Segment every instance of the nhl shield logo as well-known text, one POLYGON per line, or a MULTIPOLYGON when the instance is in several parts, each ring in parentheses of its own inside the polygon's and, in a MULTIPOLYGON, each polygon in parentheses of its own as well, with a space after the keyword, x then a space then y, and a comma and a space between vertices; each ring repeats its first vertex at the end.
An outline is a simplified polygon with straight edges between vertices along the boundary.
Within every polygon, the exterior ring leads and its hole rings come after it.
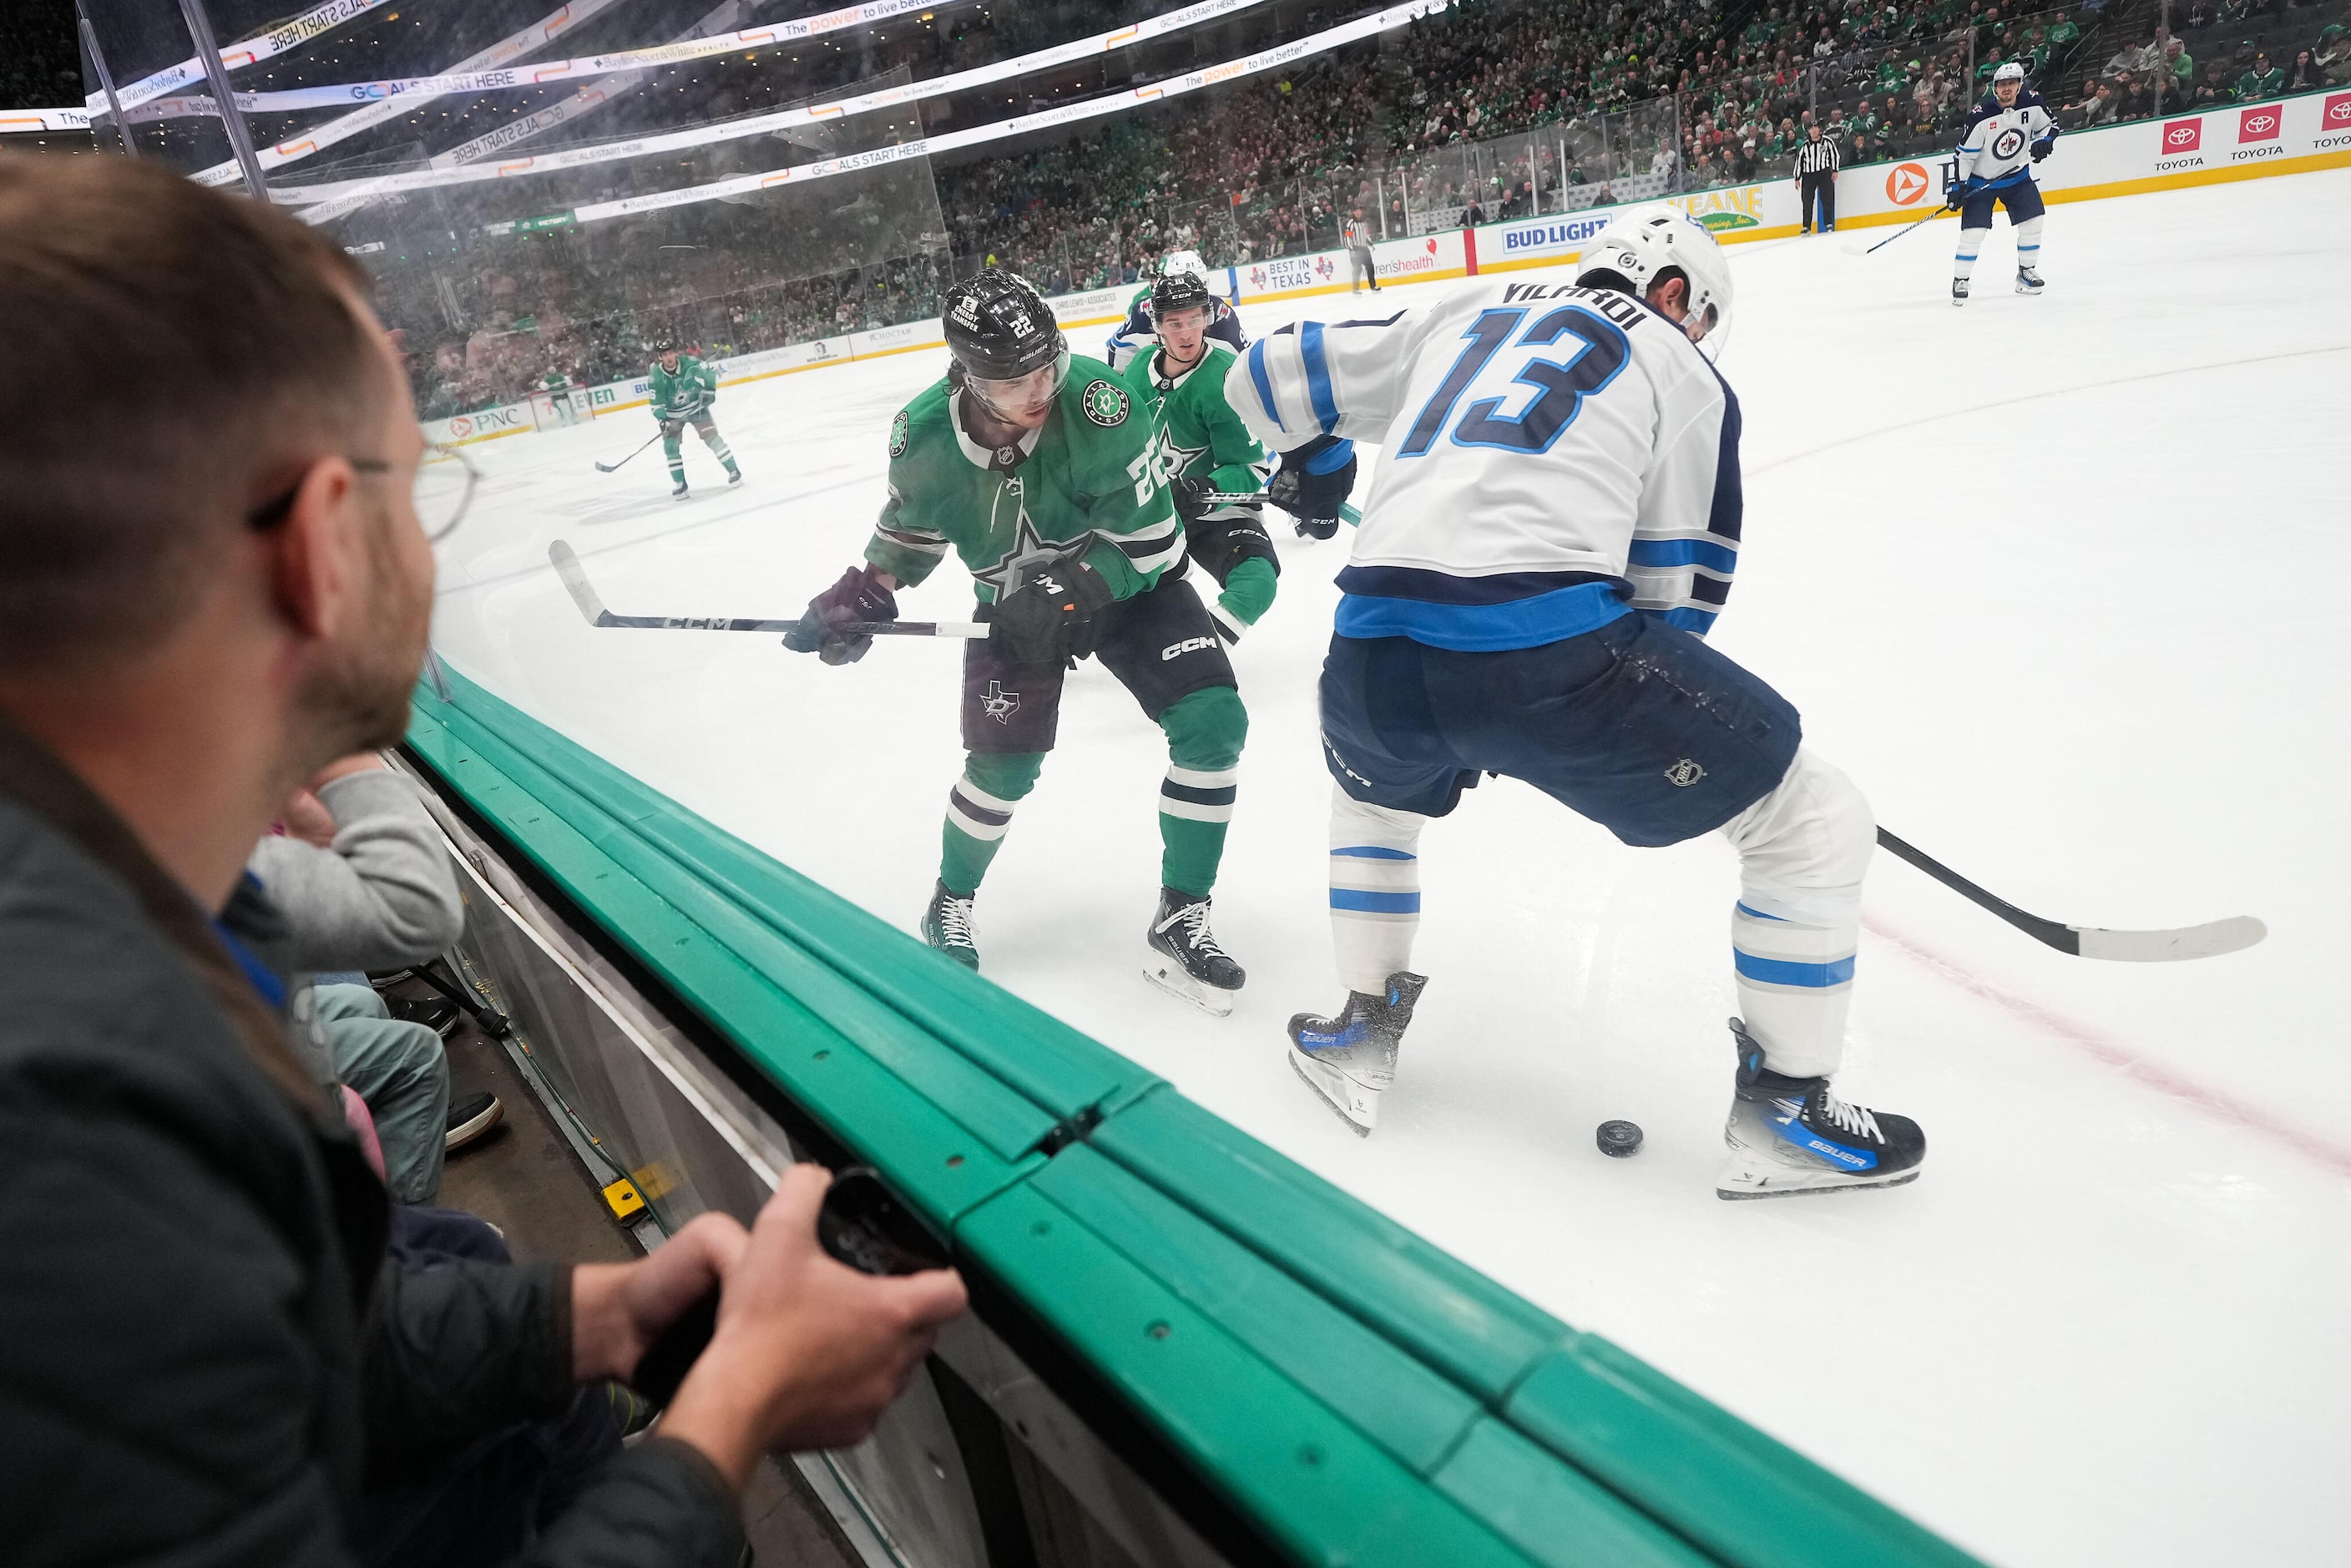
POLYGON ((1687 788, 1706 777, 1706 769, 1691 758, 1684 758, 1668 767, 1664 773, 1666 779, 1677 788, 1687 788))
POLYGON ((999 724, 1008 726, 1011 716, 1018 711, 1020 705, 1020 695, 1016 691, 1008 692, 1004 690, 998 680, 990 680, 983 695, 982 704, 985 716, 999 724))
POLYGON ((1083 392, 1081 402, 1084 413, 1091 422, 1106 428, 1117 427, 1126 420, 1130 408, 1128 394, 1106 381, 1095 380, 1083 392))

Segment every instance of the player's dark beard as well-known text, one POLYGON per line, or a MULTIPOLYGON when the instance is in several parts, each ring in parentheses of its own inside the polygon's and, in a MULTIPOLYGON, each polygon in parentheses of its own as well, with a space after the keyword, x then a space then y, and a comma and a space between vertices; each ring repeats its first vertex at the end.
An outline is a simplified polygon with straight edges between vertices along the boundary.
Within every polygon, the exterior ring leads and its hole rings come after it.
POLYGON ((407 730, 409 693, 420 673, 428 641, 432 596, 429 574, 422 583, 404 581, 391 530, 404 524, 380 508, 371 518, 366 542, 370 590, 362 599, 362 622, 313 665, 296 701, 318 742, 318 754, 325 760, 398 744, 407 730))

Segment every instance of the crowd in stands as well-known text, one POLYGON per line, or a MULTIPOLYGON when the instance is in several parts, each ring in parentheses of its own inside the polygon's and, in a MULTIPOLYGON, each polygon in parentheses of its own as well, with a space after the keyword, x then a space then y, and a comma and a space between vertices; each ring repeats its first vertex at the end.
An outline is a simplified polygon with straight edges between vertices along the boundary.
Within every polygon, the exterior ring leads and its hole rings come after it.
MULTIPOLYGON (((474 277, 475 330, 414 354, 420 400, 436 413, 511 396, 550 371, 582 382, 639 372, 656 338, 730 353, 925 316, 946 269, 1009 265, 1057 294, 1132 282, 1168 249, 1196 249, 1217 266, 1333 247, 1351 212, 1384 237, 1786 175, 1813 122, 1839 144, 1844 167, 1946 152, 2000 61, 2019 59, 2068 130, 2342 84, 2351 73, 2350 0, 2175 0, 2170 31, 2146 0, 2091 0, 2074 8, 2029 13, 1986 0, 1792 0, 1783 5, 1694 0, 1470 0, 1385 37, 1307 59, 1291 70, 1092 123, 1071 140, 935 168, 948 254, 780 283, 758 277, 758 239, 740 235, 710 277, 598 289, 593 269, 503 260, 474 277)), ((1107 7, 1077 4, 990 24, 947 48, 992 57, 1083 32, 1114 15, 1107 7)))

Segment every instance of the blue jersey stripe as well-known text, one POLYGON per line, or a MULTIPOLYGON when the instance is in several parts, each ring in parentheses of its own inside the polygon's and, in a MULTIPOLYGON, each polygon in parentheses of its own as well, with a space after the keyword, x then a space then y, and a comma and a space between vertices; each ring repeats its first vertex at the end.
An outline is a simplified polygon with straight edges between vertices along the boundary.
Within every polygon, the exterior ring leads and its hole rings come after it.
POLYGON ((1735 968, 1740 977, 1766 983, 1823 989, 1850 983, 1854 977, 1855 958, 1848 956, 1827 963, 1808 963, 1760 957, 1734 948, 1735 968))
POLYGON ((1418 893, 1386 893, 1332 888, 1330 892, 1330 907, 1335 910, 1384 914, 1417 914, 1420 910, 1422 895, 1418 893))
POLYGON ((1742 901, 1736 904, 1736 908, 1739 913, 1757 919, 1782 923, 1786 923, 1784 917, 1773 915, 1747 905, 1742 901))
POLYGON ((1321 322, 1308 321, 1301 325, 1300 339, 1311 402, 1322 431, 1328 434, 1334 430, 1339 415, 1332 390, 1322 339, 1324 329, 1321 322))
POLYGON ((1636 567, 1665 568, 1697 565, 1727 573, 1736 570, 1738 557, 1735 549, 1699 538, 1635 539, 1630 543, 1628 563, 1636 567))
POLYGON ((1286 432, 1288 427, 1281 417, 1273 394, 1266 361, 1266 341, 1260 340, 1249 350, 1249 368, 1256 392, 1264 409, 1278 429, 1286 432))
POLYGON ((1417 858, 1410 852, 1380 846, 1352 846, 1331 849, 1330 853, 1333 856, 1398 861, 1410 861, 1417 858))
POLYGON ((1356 640, 1399 636, 1434 647, 1463 652, 1499 652, 1545 645, 1594 631, 1630 612, 1611 583, 1597 580, 1505 602, 1465 605, 1344 593, 1335 614, 1333 629, 1337 635, 1356 640))

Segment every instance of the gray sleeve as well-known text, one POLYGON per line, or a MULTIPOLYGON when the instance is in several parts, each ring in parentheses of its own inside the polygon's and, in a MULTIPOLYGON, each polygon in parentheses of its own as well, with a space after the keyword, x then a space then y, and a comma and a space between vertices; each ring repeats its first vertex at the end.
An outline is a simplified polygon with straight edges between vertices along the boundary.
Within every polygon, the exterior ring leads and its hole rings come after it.
POLYGON ((287 918, 291 933, 286 960, 289 967, 313 970, 384 968, 421 961, 448 947, 462 929, 464 908, 446 848, 407 779, 390 771, 369 769, 326 784, 319 795, 339 826, 332 848, 325 851, 293 838, 267 838, 257 846, 247 865, 287 918))

